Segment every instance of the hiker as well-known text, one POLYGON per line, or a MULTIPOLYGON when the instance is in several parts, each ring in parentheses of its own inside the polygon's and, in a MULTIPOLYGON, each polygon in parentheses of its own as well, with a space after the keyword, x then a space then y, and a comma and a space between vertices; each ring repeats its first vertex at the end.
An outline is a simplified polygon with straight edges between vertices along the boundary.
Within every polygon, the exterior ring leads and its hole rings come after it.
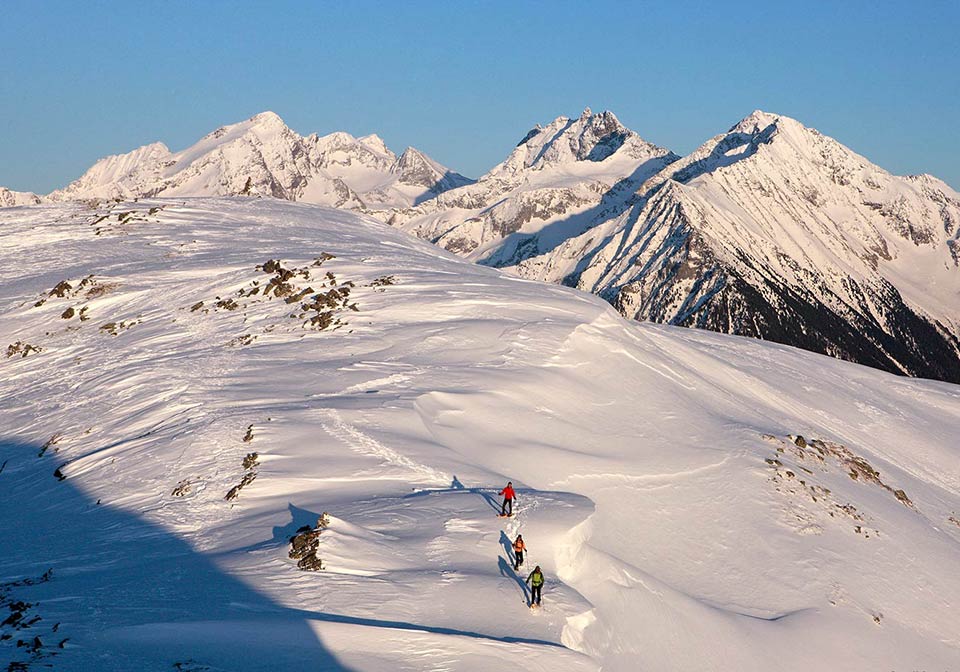
POLYGON ((503 500, 500 517, 512 516, 513 502, 516 496, 512 484, 511 480, 502 491, 497 494, 503 495, 503 500))
POLYGON ((513 549, 515 557, 514 569, 516 572, 523 563, 523 555, 526 548, 523 540, 522 535, 518 534, 516 539, 513 543, 513 549))
POLYGON ((531 586, 531 597, 530 606, 539 606, 541 602, 541 591, 545 580, 543 574, 539 565, 537 565, 527 578, 525 582, 531 586))

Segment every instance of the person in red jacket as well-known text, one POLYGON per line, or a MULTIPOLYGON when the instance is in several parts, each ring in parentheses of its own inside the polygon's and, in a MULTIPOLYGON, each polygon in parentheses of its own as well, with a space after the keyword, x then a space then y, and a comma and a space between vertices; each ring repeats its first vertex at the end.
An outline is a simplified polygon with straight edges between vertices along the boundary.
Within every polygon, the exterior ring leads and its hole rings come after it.
POLYGON ((503 495, 503 501, 500 516, 512 516, 513 501, 516 497, 512 484, 512 482, 508 482, 505 488, 497 494, 503 495))

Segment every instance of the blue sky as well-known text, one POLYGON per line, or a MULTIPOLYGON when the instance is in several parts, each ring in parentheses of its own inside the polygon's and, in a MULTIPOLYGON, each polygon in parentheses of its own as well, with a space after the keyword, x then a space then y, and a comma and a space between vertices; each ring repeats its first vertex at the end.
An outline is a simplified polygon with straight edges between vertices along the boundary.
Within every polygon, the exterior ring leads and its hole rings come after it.
POLYGON ((412 144, 454 169, 474 178, 504 158, 530 127, 562 115, 575 116, 585 107, 613 110, 625 124, 649 140, 684 154, 757 108, 791 116, 835 138, 895 173, 929 172, 960 188, 960 47, 960 2, 953 0, 806 2, 503 2, 213 2, 36 2, 4 1, 0 29, 0 186, 43 193, 77 178, 95 159, 159 140, 178 151, 219 126, 270 108, 301 134, 345 130, 356 135, 378 132, 396 152, 412 144))

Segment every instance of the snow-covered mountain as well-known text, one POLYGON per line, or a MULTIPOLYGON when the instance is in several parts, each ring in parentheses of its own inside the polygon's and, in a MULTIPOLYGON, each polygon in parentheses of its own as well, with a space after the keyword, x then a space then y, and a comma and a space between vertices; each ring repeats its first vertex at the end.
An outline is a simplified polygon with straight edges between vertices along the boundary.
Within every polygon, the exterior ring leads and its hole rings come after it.
POLYGON ((595 114, 587 108, 577 119, 562 117, 531 130, 504 161, 473 183, 410 147, 398 157, 375 134, 358 139, 346 133, 301 137, 270 112, 213 132, 192 147, 175 154, 159 143, 100 161, 76 182, 45 197, 0 190, 0 206, 83 199, 255 194, 363 211, 475 262, 507 269, 520 277, 570 285, 602 296, 628 317, 773 340, 903 374, 960 382, 960 194, 932 176, 896 177, 832 139, 789 118, 757 111, 684 158, 644 141, 609 112, 595 114))
POLYGON ((621 124, 612 112, 594 114, 588 107, 578 119, 559 117, 545 127, 537 126, 524 137, 506 160, 492 169, 475 183, 452 190, 411 208, 377 214, 390 224, 434 242, 471 260, 497 266, 509 266, 530 252, 518 242, 536 239, 548 244, 577 235, 588 229, 601 212, 608 216, 621 211, 625 202, 642 183, 679 157, 644 140, 621 124))
POLYGON ((0 210, 0 368, 0 536, 0 659, 11 670, 183 671, 505 669, 787 672, 952 669, 960 658, 960 578, 955 568, 960 545, 960 386, 901 377, 768 342, 624 319, 598 297, 480 267, 358 214, 280 200, 231 198, 59 204, 0 210), (543 609, 528 610, 523 579, 535 564, 546 571, 543 609), (510 479, 518 489, 518 515, 499 520, 497 491, 510 479), (514 572, 509 544, 521 532, 529 549, 525 568, 514 572))
POLYGON ((343 132, 302 137, 287 127, 277 114, 265 111, 243 122, 219 128, 185 150, 173 154, 163 143, 153 143, 126 154, 102 158, 81 177, 63 189, 52 192, 45 199, 51 201, 152 197, 249 195, 254 194, 352 209, 372 209, 410 206, 447 189, 470 183, 468 179, 451 171, 411 147, 397 157, 376 134, 357 138, 343 132))
POLYGON ((960 194, 931 176, 896 177, 831 139, 788 118, 757 111, 682 159, 645 143, 621 127, 610 113, 591 115, 588 110, 579 120, 558 119, 546 130, 535 129, 504 163, 476 182, 389 217, 389 222, 480 263, 507 268, 523 277, 572 285, 605 297, 626 316, 778 341, 900 373, 960 382, 960 194))
POLYGON ((41 198, 32 192, 24 192, 14 191, 0 186, 0 207, 9 207, 25 205, 34 205, 41 203, 41 198))

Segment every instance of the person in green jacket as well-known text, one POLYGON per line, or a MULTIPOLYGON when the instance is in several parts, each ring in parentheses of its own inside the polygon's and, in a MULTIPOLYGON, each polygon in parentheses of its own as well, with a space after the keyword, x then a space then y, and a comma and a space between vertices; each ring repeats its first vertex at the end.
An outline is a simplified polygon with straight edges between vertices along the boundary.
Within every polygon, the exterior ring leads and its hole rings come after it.
POLYGON ((545 580, 543 574, 539 565, 537 565, 527 578, 525 582, 531 586, 531 599, 530 606, 539 606, 541 602, 541 591, 545 580))

